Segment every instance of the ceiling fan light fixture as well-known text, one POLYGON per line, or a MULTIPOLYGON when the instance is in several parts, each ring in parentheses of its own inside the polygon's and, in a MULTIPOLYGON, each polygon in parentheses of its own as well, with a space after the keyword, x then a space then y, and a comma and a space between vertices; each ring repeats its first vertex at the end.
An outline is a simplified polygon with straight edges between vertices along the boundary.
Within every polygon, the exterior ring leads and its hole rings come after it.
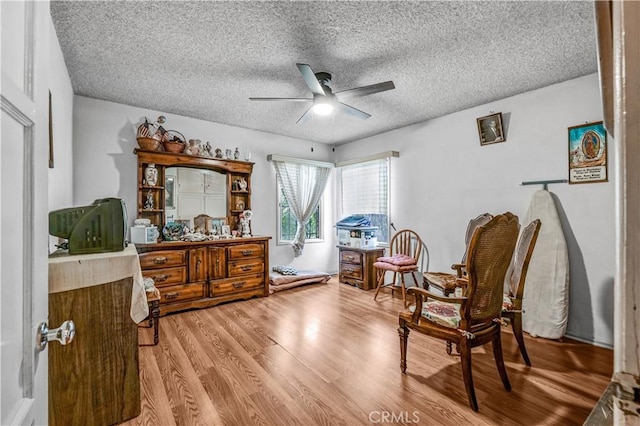
POLYGON ((323 102, 321 103, 316 103, 313 108, 314 112, 318 115, 322 115, 323 116, 328 115, 332 113, 334 109, 334 107, 331 103, 327 102, 323 102))

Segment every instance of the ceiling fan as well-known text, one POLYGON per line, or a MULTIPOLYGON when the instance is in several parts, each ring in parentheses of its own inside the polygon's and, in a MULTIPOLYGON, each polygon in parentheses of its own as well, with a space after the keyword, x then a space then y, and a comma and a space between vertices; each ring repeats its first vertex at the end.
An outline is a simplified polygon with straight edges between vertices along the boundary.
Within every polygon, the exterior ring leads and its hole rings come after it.
POLYGON ((394 89, 395 87, 393 81, 388 81, 371 85, 345 90, 333 93, 331 88, 327 85, 331 82, 332 75, 326 72, 322 72, 314 73, 310 66, 306 64, 297 63, 296 65, 301 73, 305 82, 313 94, 313 98, 282 98, 250 97, 249 99, 255 101, 282 101, 305 102, 312 101, 312 105, 305 112, 297 121, 297 123, 303 123, 311 117, 313 112, 319 115, 327 115, 336 110, 338 110, 360 119, 368 119, 371 115, 355 108, 342 102, 344 100, 368 95, 394 89))

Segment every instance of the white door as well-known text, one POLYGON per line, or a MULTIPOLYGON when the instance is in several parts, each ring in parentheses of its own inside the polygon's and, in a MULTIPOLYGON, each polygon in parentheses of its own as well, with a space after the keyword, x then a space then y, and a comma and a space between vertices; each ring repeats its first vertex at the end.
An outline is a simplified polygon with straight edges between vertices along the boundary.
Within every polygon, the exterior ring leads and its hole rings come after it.
POLYGON ((38 352, 35 342, 37 325, 47 319, 48 287, 47 259, 48 241, 47 208, 48 136, 48 83, 46 71, 48 61, 49 3, 45 1, 0 1, 1 43, 1 73, 0 206, 0 384, 0 425, 46 424, 48 407, 47 392, 47 352, 38 352))

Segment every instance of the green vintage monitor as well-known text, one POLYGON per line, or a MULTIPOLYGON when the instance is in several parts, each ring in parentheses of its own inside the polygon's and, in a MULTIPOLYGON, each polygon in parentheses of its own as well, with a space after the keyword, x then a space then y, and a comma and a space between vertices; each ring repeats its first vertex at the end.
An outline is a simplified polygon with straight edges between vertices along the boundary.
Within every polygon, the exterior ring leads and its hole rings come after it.
POLYGON ((126 207, 123 200, 116 198, 106 198, 96 200, 89 206, 66 208, 49 212, 49 234, 68 240, 69 254, 86 254, 122 251, 126 246, 126 224, 127 220, 126 207))

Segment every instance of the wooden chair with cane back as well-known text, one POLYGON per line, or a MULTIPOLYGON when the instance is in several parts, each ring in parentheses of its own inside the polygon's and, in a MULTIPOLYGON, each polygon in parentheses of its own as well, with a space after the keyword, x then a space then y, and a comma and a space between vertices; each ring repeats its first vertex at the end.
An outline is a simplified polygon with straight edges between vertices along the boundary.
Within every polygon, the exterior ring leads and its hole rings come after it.
POLYGON ((374 265, 377 277, 377 287, 374 296, 375 301, 381 288, 386 287, 391 288, 392 292, 398 287, 397 282, 397 275, 400 274, 400 286, 402 293, 404 306, 406 307, 406 295, 405 274, 410 273, 414 281, 416 287, 419 286, 418 281, 414 275, 419 269, 418 263, 424 248, 422 240, 418 234, 412 230, 405 229, 398 232, 393 236, 389 245, 390 256, 378 258, 374 265), (392 281, 385 283, 385 276, 387 272, 393 272, 393 276, 392 281))
POLYGON ((476 228, 470 242, 466 265, 467 275, 457 280, 463 289, 463 295, 459 297, 446 297, 434 294, 422 288, 411 288, 406 292, 415 298, 415 304, 399 313, 400 361, 401 372, 405 373, 407 368, 407 351, 409 331, 413 330, 423 334, 455 344, 460 354, 463 380, 470 405, 474 412, 478 410, 472 375, 472 348, 491 342, 496 365, 505 390, 511 389, 503 359, 501 340, 501 317, 503 294, 503 286, 518 237, 519 226, 517 217, 509 212, 492 218, 487 224, 476 228))
POLYGON ((454 263, 451 267, 456 273, 438 272, 423 272, 423 287, 428 290, 430 286, 436 287, 446 296, 455 292, 457 279, 463 277, 465 273, 465 266, 469 243, 476 228, 489 222, 493 216, 488 213, 484 213, 469 221, 465 236, 465 251, 460 263, 454 263))
POLYGON ((524 360, 527 366, 532 366, 526 350, 523 334, 522 325, 522 308, 524 289, 528 267, 534 250, 541 224, 540 220, 536 219, 524 228, 519 238, 514 254, 510 273, 508 279, 509 291, 503 295, 502 317, 510 320, 513 332, 524 360))

